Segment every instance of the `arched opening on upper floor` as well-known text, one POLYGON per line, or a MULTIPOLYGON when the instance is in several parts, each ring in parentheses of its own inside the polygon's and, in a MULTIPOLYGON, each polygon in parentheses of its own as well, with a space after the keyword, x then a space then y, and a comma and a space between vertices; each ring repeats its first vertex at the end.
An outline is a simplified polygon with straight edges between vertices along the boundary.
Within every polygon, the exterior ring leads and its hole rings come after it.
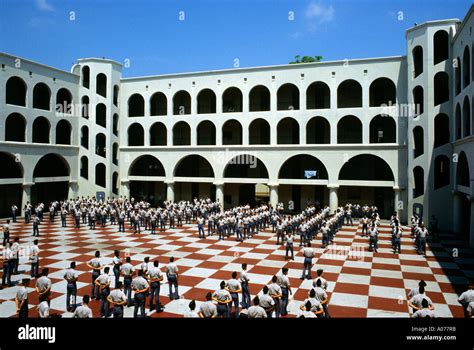
POLYGON ((462 122, 463 128, 463 137, 466 137, 471 135, 471 112, 470 101, 468 96, 467 95, 464 99, 462 112, 463 114, 463 124, 462 122))
POLYGON ((68 121, 63 119, 58 122, 56 126, 56 144, 71 145, 71 139, 72 129, 71 125, 68 121))
POLYGON ((287 117, 279 121, 277 128, 277 144, 300 144, 300 130, 299 125, 295 118, 287 117))
POLYGON ((471 60, 470 57, 470 50, 469 45, 466 45, 464 50, 463 57, 463 88, 466 88, 470 83, 471 76, 470 69, 471 60))
POLYGON ((82 126, 81 129, 81 146, 85 148, 85 149, 89 149, 89 128, 86 126, 82 126))
POLYGON ((176 115, 184 115, 191 114, 191 97, 189 93, 187 91, 181 90, 176 93, 173 98, 173 114, 176 115))
POLYGON ((176 165, 174 171, 174 177, 214 177, 214 171, 211 165, 208 160, 203 157, 199 155, 188 155, 181 159, 176 165))
POLYGON ((161 92, 156 92, 151 96, 150 101, 150 115, 153 116, 163 116, 167 115, 167 110, 168 106, 167 102, 167 98, 165 94, 161 92))
POLYGON ((105 188, 106 188, 106 168, 105 164, 101 163, 97 163, 95 167, 95 184, 100 187, 105 188))
POLYGON ((434 190, 441 188, 450 184, 450 161, 448 157, 444 155, 440 155, 435 158, 434 165, 434 190))
POLYGON ((449 101, 449 77, 447 73, 445 72, 438 72, 434 77, 434 105, 436 106, 442 103, 449 101))
POLYGON ((362 107, 362 87, 360 83, 353 79, 349 79, 340 83, 337 90, 337 104, 338 108, 353 108, 362 107))
POLYGON ((440 113, 435 117, 434 134, 434 148, 439 147, 448 143, 449 143, 450 137, 450 123, 449 118, 446 114, 442 113, 440 113))
POLYGON ((128 172, 128 176, 144 176, 161 177, 165 177, 165 171, 163 165, 159 159, 151 155, 142 155, 134 160, 131 165, 128 172))
POLYGON ((119 191, 119 183, 118 174, 117 172, 113 172, 112 177, 112 192, 113 194, 118 195, 119 191))
POLYGON ((14 76, 8 79, 6 83, 5 95, 6 97, 5 103, 8 104, 20 106, 26 106, 26 96, 27 86, 23 79, 18 77, 14 76))
POLYGON ((418 85, 413 90, 413 100, 415 105, 414 108, 415 111, 414 116, 416 117, 424 113, 424 91, 422 87, 418 85))
POLYGON ((80 160, 80 176, 83 178, 88 179, 89 175, 89 161, 87 157, 86 156, 82 156, 80 160))
POLYGON ((456 107, 455 118, 455 134, 456 140, 461 139, 462 137, 462 121, 461 108, 459 102, 456 107))
POLYGON ((295 84, 287 83, 282 85, 281 85, 277 92, 277 110, 300 110, 300 93, 298 88, 295 84))
POLYGON ((306 144, 330 144, 330 125, 327 119, 321 116, 317 116, 310 119, 306 126, 306 144))
POLYGON ((423 49, 421 46, 417 46, 412 50, 413 68, 414 69, 413 74, 414 78, 418 77, 419 75, 423 73, 423 49))
POLYGON ((456 185, 464 186, 466 187, 470 187, 470 175, 469 166, 468 162, 467 157, 464 151, 461 151, 458 156, 457 158, 456 173, 456 185))
POLYGON ((43 143, 47 144, 50 143, 50 130, 51 126, 49 121, 44 117, 38 117, 34 120, 33 125, 33 132, 32 139, 33 143, 43 143))
POLYGON ((380 78, 376 79, 371 83, 369 90, 369 107, 391 106, 396 104, 396 87, 394 82, 390 79, 385 77, 380 78))
POLYGON ((326 168, 324 164, 317 158, 311 155, 303 154, 299 154, 301 155, 296 155, 289 158, 283 163, 279 170, 278 179, 328 179, 328 173, 326 168))
POLYGON ((100 103, 96 105, 96 125, 106 128, 106 117, 107 113, 105 104, 101 103, 100 103))
POLYGON ((326 109, 330 108, 330 90, 329 86, 325 83, 321 81, 317 81, 309 85, 306 91, 306 109, 326 109))
POLYGON ((207 120, 200 122, 197 127, 197 145, 215 145, 216 143, 216 129, 215 125, 211 121, 207 120))
POLYGON ((150 131, 150 145, 153 146, 166 146, 167 144, 167 129, 164 123, 160 122, 156 122, 151 126, 150 131))
POLYGON ((222 96, 222 108, 224 113, 233 112, 242 112, 243 104, 243 97, 242 93, 240 89, 236 87, 228 87, 224 92, 222 96))
POLYGON ((51 101, 51 91, 49 87, 44 83, 40 83, 36 84, 33 90, 33 108, 44 110, 49 110, 52 108, 50 107, 51 101))
POLYGON ((249 111, 252 112, 266 111, 270 111, 271 96, 269 89, 265 86, 261 85, 257 85, 250 90, 249 97, 249 111))
POLYGON ((112 160, 113 164, 118 166, 119 147, 118 143, 114 143, 113 145, 112 160))
POLYGON ((66 88, 63 88, 59 89, 56 95, 56 112, 58 113, 71 114, 72 112, 72 105, 73 101, 71 92, 67 89, 66 88))
POLYGON ((96 77, 96 93, 101 96, 105 98, 107 97, 107 77, 105 74, 101 73, 98 73, 96 77))
POLYGON ((207 114, 216 113, 216 94, 210 89, 203 89, 198 93, 197 98, 197 110, 198 114, 207 114))
POLYGON ((236 119, 232 119, 225 122, 222 127, 222 145, 242 145, 243 141, 243 136, 242 125, 236 119))
POLYGON ((461 91, 461 61, 459 57, 457 57, 454 62, 454 66, 455 82, 455 95, 458 95, 461 91))
POLYGON ((249 145, 270 145, 270 125, 264 118, 259 118, 252 121, 249 126, 249 145))
POLYGON ((337 144, 347 144, 362 143, 362 122, 355 116, 349 115, 340 119, 337 125, 337 144))
POLYGON ((21 114, 17 113, 12 113, 6 118, 5 125, 5 141, 25 142, 26 138, 26 120, 21 114))
POLYGON ((96 155, 100 156, 101 157, 106 158, 106 148, 107 150, 106 143, 106 138, 105 134, 101 133, 98 133, 96 136, 95 142, 96 148, 96 155))
POLYGON ((128 146, 144 146, 144 130, 142 126, 138 123, 134 123, 129 126, 128 131, 128 146))
POLYGON ((118 107, 119 99, 119 87, 118 85, 114 85, 113 92, 113 104, 117 107, 118 107))
POLYGON ((438 30, 433 37, 433 64, 435 65, 448 59, 449 57, 449 35, 447 31, 443 30, 438 30))
POLYGON ((422 127, 420 126, 416 126, 413 130, 413 157, 416 158, 424 154, 424 131, 422 127))
POLYGON ((114 135, 118 137, 119 135, 119 116, 116 112, 113 116, 113 126, 112 130, 114 135))
POLYGON ((143 96, 140 94, 136 93, 132 95, 131 95, 128 100, 128 116, 131 117, 139 117, 144 116, 145 108, 145 102, 143 96))
POLYGON ((88 96, 83 96, 81 100, 81 116, 86 119, 88 119, 90 114, 89 111, 89 105, 90 101, 88 96))
POLYGON ((422 167, 420 166, 416 166, 413 170, 413 185, 414 183, 413 192, 413 198, 416 198, 423 195, 425 190, 424 181, 424 171, 422 167))
POLYGON ((369 154, 362 154, 350 158, 342 167, 339 173, 338 180, 343 180, 377 181, 394 181, 394 174, 389 164, 383 159, 381 157, 369 154))
POLYGON ((371 119, 370 128, 369 143, 396 143, 396 123, 394 118, 390 116, 382 115, 378 115, 371 119))
POLYGON ((181 122, 176 123, 173 128, 173 145, 176 146, 190 145, 191 143, 191 130, 189 124, 183 121, 179 121, 181 122))
POLYGON ((90 69, 88 65, 82 67, 82 86, 85 88, 89 89, 90 87, 90 69))

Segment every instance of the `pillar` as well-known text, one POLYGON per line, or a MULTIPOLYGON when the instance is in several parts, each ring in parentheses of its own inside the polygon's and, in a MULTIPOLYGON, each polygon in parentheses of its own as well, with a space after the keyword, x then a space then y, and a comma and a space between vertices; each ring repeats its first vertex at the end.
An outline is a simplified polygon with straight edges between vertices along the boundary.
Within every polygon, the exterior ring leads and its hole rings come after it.
POLYGON ((130 199, 130 183, 128 179, 121 181, 121 185, 120 194, 122 197, 130 199))
POLYGON ((20 207, 20 211, 29 201, 31 204, 31 185, 32 187, 33 183, 24 183, 22 186, 22 201, 20 207))
POLYGON ((278 185, 270 185, 270 203, 274 209, 277 205, 279 200, 278 196, 278 185))
POLYGON ((77 198, 78 194, 78 185, 77 181, 70 181, 69 184, 68 192, 68 196, 70 199, 73 198, 77 198))
POLYGON ((461 221, 462 219, 461 214, 462 216, 461 209, 461 194, 457 191, 452 191, 453 197, 453 230, 455 234, 459 234, 461 229, 461 221))
POLYGON ((175 200, 174 186, 174 182, 166 182, 167 188, 167 201, 169 201, 174 202, 175 200))
POLYGON ((216 189, 216 201, 219 202, 221 210, 223 210, 224 206, 224 184, 222 183, 217 183, 216 185, 215 183, 216 189))
POLYGON ((333 213, 337 210, 338 206, 338 190, 339 186, 337 185, 328 185, 329 193, 329 204, 331 212, 333 213))

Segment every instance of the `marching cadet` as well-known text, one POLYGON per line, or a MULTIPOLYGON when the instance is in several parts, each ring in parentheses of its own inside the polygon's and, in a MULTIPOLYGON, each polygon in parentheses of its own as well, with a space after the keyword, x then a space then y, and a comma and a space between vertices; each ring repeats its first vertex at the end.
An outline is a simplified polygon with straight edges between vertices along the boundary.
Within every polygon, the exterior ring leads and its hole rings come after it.
POLYGON ((38 215, 35 215, 34 219, 33 220, 33 236, 39 237, 39 226, 41 221, 38 215))
POLYGON ((311 311, 312 307, 312 305, 310 301, 308 301, 304 304, 303 308, 304 307, 303 311, 299 317, 306 318, 315 318, 317 317, 313 311, 311 311))
POLYGON ((61 221, 62 227, 67 227, 66 223, 67 213, 66 209, 63 208, 61 211, 61 221))
POLYGON ((102 266, 101 263, 100 255, 100 251, 96 251, 95 254, 95 258, 91 259, 87 264, 88 267, 92 269, 92 282, 91 295, 91 299, 99 299, 100 297, 99 288, 95 283, 96 279, 99 277, 102 266))
POLYGON ((36 284, 36 290, 38 294, 39 300, 40 303, 44 301, 49 302, 51 286, 52 284, 50 279, 48 278, 49 270, 48 268, 44 268, 41 273, 41 277, 37 279, 36 284))
POLYGON ((157 217, 156 213, 153 213, 151 216, 150 222, 151 230, 151 234, 156 234, 157 221, 157 217))
POLYGON ((216 318, 217 316, 217 309, 216 305, 212 302, 212 294, 213 293, 209 292, 206 295, 206 302, 205 302, 200 305, 200 309, 198 314, 200 318, 216 318))
MULTIPOLYGON (((234 317, 236 318, 238 317, 239 305, 239 294, 242 290, 240 282, 237 279, 237 272, 233 271, 235 272, 232 272, 232 279, 228 280, 226 286, 227 292, 228 290, 230 294, 232 299, 232 303, 234 304, 234 317)), ((229 314, 231 314, 231 310, 232 306, 233 305, 229 304, 229 314)))
POLYGON ((393 241, 393 251, 395 255, 397 252, 400 254, 401 254, 401 242, 402 230, 400 226, 398 225, 396 225, 393 229, 392 237, 393 241))
POLYGON ((73 318, 92 318, 93 316, 92 310, 90 309, 89 304, 90 299, 89 295, 84 295, 82 299, 82 305, 78 306, 74 312, 73 314, 73 318))
POLYGON ((428 235, 429 235, 428 231, 424 225, 422 223, 417 230, 416 232, 418 244, 418 254, 426 255, 426 240, 428 235))
POLYGON ((140 268, 143 272, 143 276, 146 278, 148 270, 149 258, 150 257, 145 257, 143 262, 141 263, 140 268))
POLYGON ((248 313, 247 311, 248 317, 249 318, 267 318, 267 314, 263 308, 259 305, 260 303, 259 297, 257 296, 254 297, 253 302, 254 305, 248 308, 248 313))
POLYGON ((361 220, 362 225, 362 229, 361 236, 365 236, 368 235, 368 224, 369 220, 365 215, 361 220))
POLYGON ((201 216, 199 216, 197 220, 198 228, 198 237, 201 238, 205 238, 204 224, 205 222, 204 218, 201 216))
POLYGON ((328 296, 326 292, 322 287, 322 281, 323 280, 320 279, 316 280, 316 286, 312 288, 315 292, 315 297, 318 299, 322 306, 324 311, 324 317, 329 318, 330 318, 328 310, 328 296))
POLYGON ((27 278, 22 280, 21 288, 19 288, 16 294, 15 303, 16 301, 16 310, 19 316, 17 317, 22 318, 28 318, 28 294, 27 287, 28 289, 30 283, 30 279, 27 278))
POLYGON ((123 318, 124 309, 124 305, 128 302, 127 301, 126 297, 123 291, 123 283, 119 281, 118 281, 115 288, 110 294, 107 298, 108 302, 110 302, 113 306, 112 310, 112 314, 114 318, 123 318))
POLYGON ((322 288, 326 291, 328 287, 328 284, 326 279, 322 277, 324 270, 323 269, 319 269, 315 272, 317 272, 317 277, 313 282, 313 288, 317 287, 317 281, 320 280, 321 282, 321 288, 322 288))
POLYGON ((10 237, 10 229, 9 231, 10 220, 6 220, 6 222, 3 226, 2 228, 3 230, 3 241, 2 245, 5 246, 6 246, 7 243, 9 243, 10 237))
POLYGON ((313 257, 314 259, 315 254, 314 250, 311 248, 311 244, 312 243, 308 242, 306 247, 304 247, 301 251, 304 257, 304 259, 302 275, 300 279, 304 280, 305 278, 307 279, 311 279, 311 270, 313 262, 313 257))
POLYGON ((369 251, 371 252, 373 249, 377 254, 378 246, 378 232, 376 227, 374 226, 376 225, 372 225, 370 230, 369 231, 369 251))
POLYGON ((413 310, 413 314, 414 313, 421 308, 422 308, 422 300, 426 300, 428 303, 430 308, 433 309, 433 305, 431 299, 425 295, 425 288, 424 286, 420 286, 418 290, 419 293, 414 295, 409 301, 408 304, 413 310))
POLYGON ((76 262, 71 262, 69 268, 68 268, 63 276, 67 283, 66 292, 67 290, 66 297, 66 308, 69 312, 74 310, 76 306, 77 290, 77 284, 76 282, 78 278, 78 274, 75 270, 76 266, 76 262), (73 298, 73 303, 71 308, 71 306, 71 295, 73 298))
POLYGON ((469 284, 469 289, 461 294, 459 298, 458 297, 458 302, 463 306, 464 310, 464 314, 466 318, 473 317, 471 316, 472 310, 469 310, 469 308, 472 308, 471 302, 472 304, 474 301, 474 283, 470 285, 469 284))
POLYGON ((143 271, 138 269, 138 276, 132 280, 132 288, 134 292, 134 299, 135 303, 134 314, 134 318, 138 318, 138 312, 140 309, 140 314, 142 318, 146 317, 145 310, 145 295, 149 289, 149 285, 147 281, 143 276, 143 271))
POLYGON ((19 274, 18 270, 19 264, 19 249, 20 251, 19 238, 17 237, 16 236, 12 245, 11 244, 12 258, 12 264, 11 268, 12 272, 12 275, 17 275, 19 274))
POLYGON ((294 239, 291 230, 285 237, 286 247, 285 260, 288 259, 288 253, 291 252, 291 260, 294 260, 294 256, 293 243, 294 239))
POLYGON ((5 247, 2 252, 3 268, 2 284, 3 286, 8 285, 8 287, 14 286, 13 285, 11 281, 11 276, 13 269, 13 254, 10 248, 10 244, 6 243, 5 247))
POLYGON ((272 318, 272 314, 274 309, 275 309, 275 303, 272 297, 268 294, 269 292, 268 286, 265 285, 263 288, 262 293, 259 298, 259 306, 261 306, 265 311, 267 315, 267 318, 272 318))
POLYGON ((182 227, 183 225, 183 211, 180 207, 179 210, 177 212, 177 227, 182 227))
POLYGON ((292 291, 291 289, 290 282, 287 276, 288 272, 288 268, 284 267, 283 267, 281 271, 277 274, 277 282, 280 287, 282 292, 281 305, 281 313, 280 311, 281 316, 285 316, 288 314, 287 309, 287 307, 289 295, 292 295, 292 291))
POLYGON ((230 317, 230 309, 229 305, 232 301, 232 298, 230 294, 226 289, 226 283, 225 281, 221 281, 220 285, 220 289, 216 290, 212 295, 212 299, 218 303, 217 306, 217 316, 219 317, 223 317, 227 318, 230 317))
MULTIPOLYGON (((280 244, 280 238, 283 244, 283 224, 281 220, 282 219, 278 219, 278 221, 276 225, 277 235, 277 241, 276 243, 277 245, 280 244)), ((273 234, 273 231, 272 232, 273 234)))
POLYGON ((246 309, 251 306, 250 305, 250 298, 249 283, 250 279, 248 278, 247 271, 247 263, 243 263, 242 265, 242 269, 240 273, 240 282, 242 289, 242 300, 241 304, 242 308, 246 309))
POLYGON ((48 303, 48 300, 42 300, 37 307, 38 314, 39 318, 49 318, 50 316, 50 307, 48 303))
POLYGON ((111 280, 109 275, 110 267, 106 266, 102 274, 95 280, 95 284, 98 286, 100 293, 100 311, 101 317, 108 318, 109 316, 109 308, 108 297, 110 294, 110 286, 111 280))
POLYGON ((323 309, 320 302, 316 297, 316 293, 315 289, 311 289, 309 293, 308 298, 305 300, 303 305, 307 305, 308 301, 310 304, 310 309, 309 311, 313 312, 318 317, 322 317, 323 309))
POLYGON ((160 214, 160 231, 163 232, 166 230, 166 215, 164 211, 161 211, 160 214))
POLYGON ((329 238, 330 228, 328 227, 326 222, 323 222, 322 226, 320 230, 322 234, 322 248, 325 248, 328 244, 329 246, 329 238))
POLYGON ((79 229, 81 224, 80 216, 80 212, 77 210, 76 209, 73 213, 75 222, 75 227, 79 229))
POLYGON ((177 266, 174 262, 174 257, 170 257, 169 263, 166 268, 166 274, 169 286, 169 292, 170 298, 171 300, 178 299, 179 299, 178 286, 178 274, 179 270, 177 266), (175 290, 173 294, 172 290, 172 286, 174 286, 175 290))
POLYGON ((434 318, 436 317, 435 314, 430 307, 428 300, 425 298, 423 298, 421 302, 421 308, 416 311, 412 316, 414 318, 434 318))
POLYGON ((196 303, 195 300, 193 300, 187 305, 189 306, 189 310, 184 313, 184 317, 187 318, 198 318, 200 317, 196 311, 195 312, 196 307, 196 303))
POLYGON ((121 210, 119 215, 118 222, 119 228, 119 232, 125 232, 125 211, 121 210))
POLYGON ((271 283, 267 286, 268 288, 269 294, 272 298, 274 302, 275 306, 275 317, 278 318, 280 317, 281 309, 281 304, 280 300, 282 296, 282 292, 280 287, 277 282, 277 277, 275 274, 272 278, 272 283, 271 283))
POLYGON ((148 278, 150 285, 150 294, 149 309, 151 312, 154 308, 158 312, 162 312, 163 309, 160 303, 159 298, 161 282, 163 278, 162 274, 159 268, 158 269, 159 264, 158 260, 155 260, 152 267, 148 270, 148 278))
POLYGON ((126 257, 126 263, 122 265, 120 269, 121 273, 124 277, 124 283, 123 281, 125 293, 127 296, 127 306, 131 306, 132 302, 132 287, 131 289, 132 280, 135 269, 131 263, 131 259, 130 257, 126 257))
POLYGON ((30 255, 29 259, 31 263, 31 278, 34 278, 39 276, 39 253, 40 251, 38 245, 39 241, 37 239, 33 241, 33 246, 31 246, 30 251, 30 255))
MULTIPOLYGON (((89 227, 91 230, 95 230, 96 221, 96 217, 95 212, 93 208, 91 208, 89 212, 89 227)), ((94 299, 94 295, 92 295, 92 299, 94 299)))
POLYGON ((114 256, 112 261, 113 263, 113 272, 115 279, 115 287, 116 289, 120 278, 120 268, 122 263, 122 259, 120 258, 120 254, 119 250, 114 250, 114 256))

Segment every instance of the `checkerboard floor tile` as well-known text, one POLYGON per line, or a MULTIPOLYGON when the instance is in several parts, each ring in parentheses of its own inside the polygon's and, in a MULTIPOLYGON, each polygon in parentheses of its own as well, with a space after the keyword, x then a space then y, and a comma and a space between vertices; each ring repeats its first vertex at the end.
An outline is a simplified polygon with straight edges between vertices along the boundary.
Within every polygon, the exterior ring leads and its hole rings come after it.
MULTIPOLYGON (((160 301, 165 305, 165 311, 160 313, 148 312, 149 317, 182 317, 190 300, 195 299, 198 306, 204 300, 207 292, 217 289, 221 280, 230 279, 232 271, 240 271, 240 264, 246 261, 251 282, 250 289, 252 296, 259 294, 266 283, 283 267, 288 267, 293 294, 290 298, 288 318, 298 316, 300 312, 299 308, 312 286, 312 281, 300 279, 303 259, 298 250, 299 240, 295 246, 295 261, 285 260, 285 247, 276 244, 276 237, 269 229, 243 242, 236 241, 234 235, 221 242, 214 236, 198 239, 196 224, 191 224, 152 235, 147 230, 138 235, 128 230, 121 234, 116 226, 97 227, 93 232, 86 225, 79 229, 73 228, 72 221, 68 218, 68 227, 62 229, 58 220, 54 223, 44 222, 40 227, 41 268, 49 267, 52 286, 51 312, 71 318, 72 313, 66 312, 64 270, 72 260, 76 262, 79 275, 78 286, 78 303, 84 294, 90 294, 91 282, 90 270, 86 265, 97 249, 101 251, 104 263, 110 264, 115 248, 130 256, 134 265, 138 266, 147 255, 152 261, 158 258, 163 271, 170 256, 174 256, 180 271, 179 289, 180 299, 172 301, 168 298, 168 286, 165 279, 160 292, 160 301)), ((328 280, 329 310, 331 317, 410 317, 410 312, 405 295, 423 279, 427 282, 427 295, 433 300, 437 317, 463 317, 463 309, 457 302, 457 298, 474 279, 474 251, 459 246, 459 242, 446 239, 441 243, 428 244, 426 257, 417 254, 411 238, 407 235, 402 240, 402 254, 393 254, 390 242, 390 229, 387 223, 382 223, 379 238, 379 253, 368 252, 368 238, 360 236, 361 226, 345 226, 335 237, 334 244, 322 249, 320 236, 313 241, 316 256, 312 276, 319 267, 325 270, 324 277, 328 280), (453 247, 458 248, 458 256, 452 257, 453 247)), ((18 286, 0 289, 0 317, 16 317, 14 299, 18 286)), ((21 245, 28 248, 34 239, 31 224, 11 223, 11 237, 20 237, 21 245)), ((11 279, 16 283, 29 274, 28 258, 21 258, 19 274, 11 279)), ((38 298, 34 288, 30 288, 30 317, 36 317, 38 298)), ((91 306, 95 317, 99 315, 99 301, 92 301, 91 306)), ((133 307, 125 309, 125 317, 133 317, 133 307)))

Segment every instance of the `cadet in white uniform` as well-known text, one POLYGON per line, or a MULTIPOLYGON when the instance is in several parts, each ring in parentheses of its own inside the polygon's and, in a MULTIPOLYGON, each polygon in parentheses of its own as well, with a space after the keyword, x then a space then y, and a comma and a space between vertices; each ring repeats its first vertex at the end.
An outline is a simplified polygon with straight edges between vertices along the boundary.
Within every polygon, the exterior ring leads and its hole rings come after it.
POLYGON ((122 265, 120 269, 121 273, 124 277, 124 291, 127 296, 127 306, 131 306, 132 302, 132 289, 131 285, 135 269, 131 263, 131 259, 132 258, 128 257, 126 259, 126 263, 122 265))
MULTIPOLYGON (((233 304, 234 304, 234 317, 237 318, 239 313, 239 294, 242 290, 240 282, 237 279, 237 272, 233 271, 235 272, 232 272, 232 279, 228 280, 226 286, 226 288, 229 292, 231 296, 233 304)), ((229 313, 231 313, 231 304, 229 304, 229 313)))
POLYGON ((196 303, 195 300, 193 300, 187 305, 189 306, 189 310, 188 310, 184 313, 184 317, 187 318, 199 318, 199 316, 197 312, 195 311, 196 307, 196 303))
POLYGON ((216 305, 212 302, 212 293, 208 292, 206 296, 206 302, 205 302, 200 305, 199 316, 202 318, 213 318, 217 317, 217 309, 216 305))
POLYGON ((230 310, 229 305, 232 301, 232 298, 230 294, 226 289, 226 283, 225 281, 221 281, 220 285, 220 289, 216 290, 213 294, 212 296, 213 300, 217 302, 217 316, 219 317, 223 317, 227 318, 230 317, 230 310))
POLYGON ((127 302, 126 296, 124 292, 123 291, 123 284, 120 280, 116 284, 116 289, 113 290, 110 294, 107 299, 113 306, 112 313, 114 318, 123 318, 124 306, 127 302))
POLYGON ((472 310, 468 310, 469 307, 474 302, 474 284, 471 284, 468 290, 462 293, 458 299, 458 302, 464 307, 465 313, 465 317, 468 318, 472 317, 472 310))
POLYGON ((85 295, 82 299, 82 305, 77 307, 73 315, 74 318, 92 318, 93 316, 92 310, 88 307, 90 299, 89 295, 85 295))
POLYGON ((95 280, 95 284, 99 287, 100 303, 100 311, 101 317, 108 318, 109 316, 109 308, 108 297, 110 293, 110 286, 111 280, 109 275, 110 267, 104 267, 104 272, 95 280))
POLYGON ((91 299, 99 299, 100 297, 99 287, 95 284, 95 280, 99 277, 100 273, 102 267, 100 257, 100 252, 96 250, 95 254, 95 258, 91 259, 87 265, 88 267, 92 269, 92 280, 91 295, 91 299))
POLYGON ((75 270, 76 265, 75 261, 70 263, 70 268, 68 268, 63 276, 67 283, 67 286, 66 291, 67 289, 66 298, 66 305, 67 311, 74 311, 75 307, 76 307, 77 289, 77 284, 76 282, 78 278, 78 274, 75 270), (73 303, 71 308, 71 306, 71 297, 73 297, 73 303))
POLYGON ((147 281, 143 276, 143 271, 139 269, 138 275, 132 282, 132 287, 134 291, 134 299, 135 303, 134 314, 134 318, 138 318, 138 312, 140 309, 140 314, 143 319, 146 316, 145 311, 145 293, 147 293, 149 289, 149 285, 147 281))
POLYGON ((254 305, 248 308, 248 313, 247 311, 248 317, 249 318, 267 318, 267 314, 264 309, 260 306, 259 305, 260 301, 258 296, 255 296, 254 300, 253 298, 253 303, 254 305))
POLYGON ((247 265, 248 264, 244 263, 242 265, 242 269, 240 273, 240 281, 242 289, 242 308, 246 308, 250 307, 250 300, 249 281, 250 281, 247 274, 247 265))
POLYGON ((30 279, 24 279, 23 278, 21 287, 18 290, 16 294, 16 300, 15 298, 17 309, 17 313, 19 314, 19 318, 28 318, 28 294, 27 287, 28 289, 30 283, 30 279))
POLYGON ((169 292, 170 298, 171 300, 178 299, 179 299, 178 286, 178 274, 179 270, 177 266, 174 262, 174 257, 170 257, 170 261, 166 268, 166 273, 169 286, 169 292), (173 285, 175 290, 173 294, 172 289, 173 285))
POLYGON ((162 274, 159 268, 158 269, 159 264, 158 260, 155 260, 152 267, 148 270, 148 277, 150 285, 150 296, 149 307, 150 311, 156 308, 156 312, 161 312, 164 310, 160 304, 159 297, 160 292, 161 282, 163 278, 162 274))
POLYGON ((304 280, 305 278, 307 279, 311 279, 311 270, 313 262, 313 258, 315 255, 315 251, 311 248, 311 244, 312 243, 308 242, 306 247, 304 247, 301 251, 304 257, 304 259, 302 275, 300 279, 304 280))

